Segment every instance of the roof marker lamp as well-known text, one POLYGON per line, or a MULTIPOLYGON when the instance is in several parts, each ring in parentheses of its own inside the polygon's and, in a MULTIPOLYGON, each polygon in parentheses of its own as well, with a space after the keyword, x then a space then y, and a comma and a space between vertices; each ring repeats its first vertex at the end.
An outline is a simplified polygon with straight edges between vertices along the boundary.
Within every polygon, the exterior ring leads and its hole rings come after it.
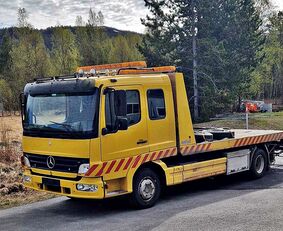
POLYGON ((82 77, 83 77, 84 73, 84 72, 81 68, 78 72, 79 76, 82 77))
POLYGON ((96 74, 96 70, 95 69, 91 69, 90 72, 90 73, 91 76, 95 76, 96 74))

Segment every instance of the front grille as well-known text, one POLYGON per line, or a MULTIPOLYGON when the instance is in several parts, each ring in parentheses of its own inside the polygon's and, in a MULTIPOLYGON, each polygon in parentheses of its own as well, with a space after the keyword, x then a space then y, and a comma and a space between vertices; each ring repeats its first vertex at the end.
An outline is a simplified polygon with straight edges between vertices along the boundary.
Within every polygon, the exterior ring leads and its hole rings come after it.
POLYGON ((24 155, 29 159, 32 168, 35 168, 47 170, 65 172, 74 173, 78 173, 78 170, 80 165, 85 163, 89 163, 89 159, 83 158, 75 158, 65 157, 51 156, 55 159, 55 164, 53 168, 49 168, 47 164, 48 155, 41 155, 25 153, 24 155))

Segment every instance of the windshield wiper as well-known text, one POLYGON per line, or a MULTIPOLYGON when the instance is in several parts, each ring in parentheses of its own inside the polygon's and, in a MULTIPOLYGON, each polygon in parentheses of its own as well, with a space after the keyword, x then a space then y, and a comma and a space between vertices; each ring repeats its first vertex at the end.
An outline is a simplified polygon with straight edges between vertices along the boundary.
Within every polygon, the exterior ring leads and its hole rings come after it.
POLYGON ((60 125, 66 129, 66 132, 70 132, 68 133, 75 137, 80 137, 78 133, 77 133, 78 131, 74 129, 71 125, 63 123, 61 123, 53 121, 48 121, 51 123, 58 125, 60 125))
POLYGON ((64 127, 67 131, 72 132, 77 130, 73 129, 71 125, 63 123, 61 123, 53 121, 48 121, 51 123, 62 126, 63 127, 64 127))
POLYGON ((26 124, 25 129, 31 130, 35 130, 34 131, 41 129, 39 130, 43 130, 50 131, 50 129, 53 130, 60 130, 62 129, 55 128, 51 128, 45 125, 41 125, 29 124, 31 125, 27 125, 26 124))

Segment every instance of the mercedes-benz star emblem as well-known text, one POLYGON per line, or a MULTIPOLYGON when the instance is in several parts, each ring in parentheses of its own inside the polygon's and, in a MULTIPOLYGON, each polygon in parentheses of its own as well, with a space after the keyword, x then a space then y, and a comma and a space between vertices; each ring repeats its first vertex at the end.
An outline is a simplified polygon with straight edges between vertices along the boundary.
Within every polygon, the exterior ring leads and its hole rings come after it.
POLYGON ((50 156, 47 158, 47 164, 48 168, 53 169, 55 166, 55 161, 54 157, 50 156))

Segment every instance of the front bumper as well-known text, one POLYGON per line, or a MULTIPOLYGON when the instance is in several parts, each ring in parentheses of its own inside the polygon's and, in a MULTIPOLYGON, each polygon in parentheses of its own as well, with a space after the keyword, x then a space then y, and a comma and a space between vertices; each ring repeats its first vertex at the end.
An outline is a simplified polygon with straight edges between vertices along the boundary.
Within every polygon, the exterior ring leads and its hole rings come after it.
POLYGON ((88 178, 82 177, 79 181, 75 181, 71 179, 69 180, 57 178, 53 178, 52 176, 46 176, 33 175, 29 170, 25 170, 24 172, 24 176, 26 176, 30 177, 31 181, 29 182, 24 182, 24 186, 35 190, 48 192, 66 196, 78 198, 93 199, 103 199, 105 196, 104 189, 104 185, 101 177, 97 178, 88 178), (77 184, 92 184, 97 185, 97 191, 94 192, 82 191, 77 190, 77 184), (42 182, 43 177, 44 178, 55 180, 60 180, 60 186, 49 186, 42 183, 42 182))

